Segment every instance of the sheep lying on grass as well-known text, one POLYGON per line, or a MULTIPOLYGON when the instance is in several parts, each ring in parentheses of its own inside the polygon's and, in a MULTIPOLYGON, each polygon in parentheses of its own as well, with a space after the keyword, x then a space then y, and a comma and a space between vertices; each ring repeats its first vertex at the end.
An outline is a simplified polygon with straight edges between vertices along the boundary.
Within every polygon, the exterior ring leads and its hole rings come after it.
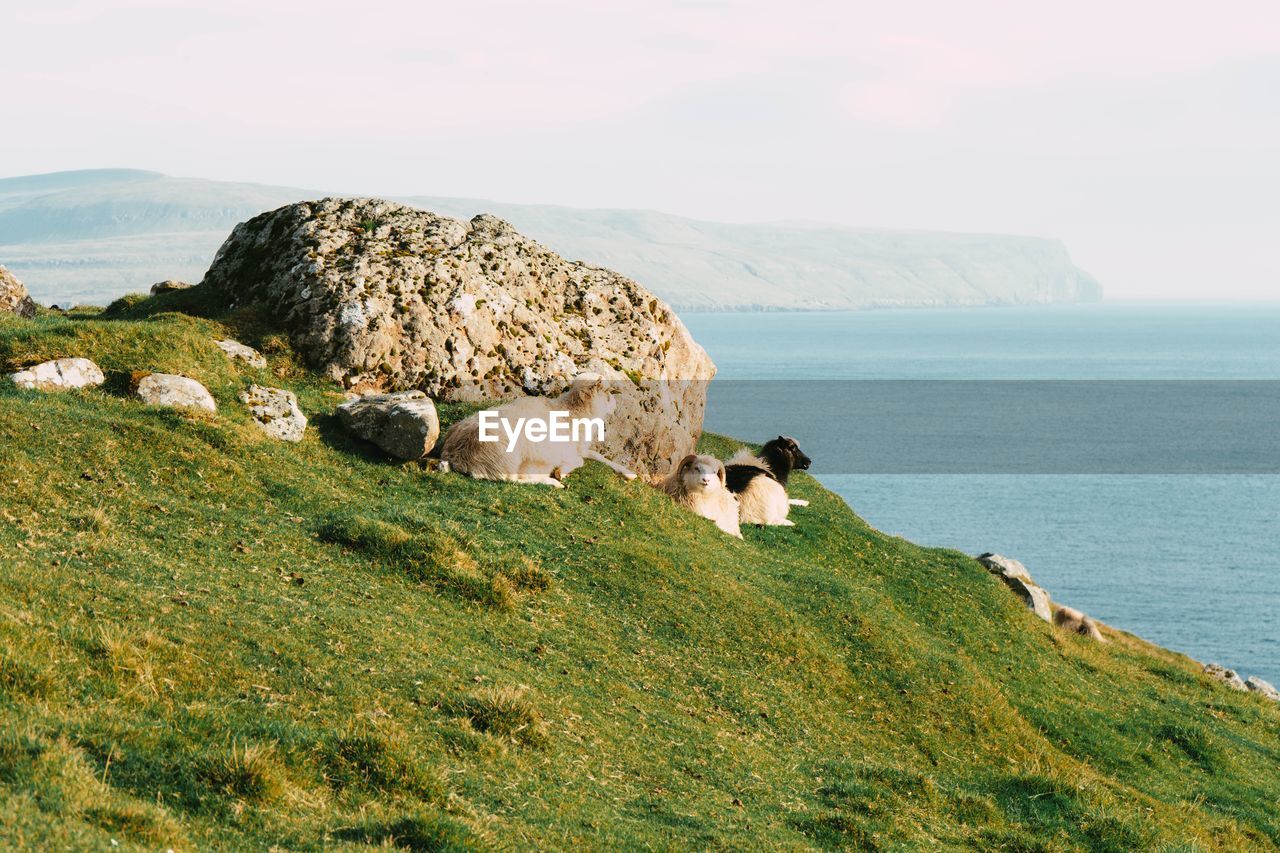
POLYGON ((806 470, 812 461, 802 452, 794 439, 782 435, 765 443, 758 457, 746 448, 740 449, 726 464, 726 485, 737 496, 740 504, 740 522, 749 524, 794 526, 787 516, 791 505, 807 506, 807 501, 789 499, 786 488, 790 473, 794 470, 806 470))
POLYGON ((1088 637, 1098 642, 1106 642, 1096 622, 1081 611, 1061 605, 1054 614, 1054 624, 1060 628, 1088 637))
POLYGON ((725 533, 742 538, 739 523, 739 508, 737 498, 727 489, 725 467, 721 461, 711 456, 691 454, 683 458, 675 469, 661 484, 661 488, 679 504, 712 521, 725 533))
POLYGON ((574 380, 569 389, 556 398, 522 397, 487 412, 478 412, 453 425, 446 434, 441 445, 441 461, 447 468, 476 478, 538 484, 562 488, 564 479, 588 459, 601 462, 629 480, 637 475, 591 449, 589 431, 585 430, 572 441, 531 441, 526 437, 517 438, 510 449, 505 441, 485 441, 481 439, 481 416, 496 414, 499 420, 512 424, 533 421, 552 422, 552 412, 567 412, 570 419, 604 419, 615 410, 616 402, 599 374, 583 373, 574 380))

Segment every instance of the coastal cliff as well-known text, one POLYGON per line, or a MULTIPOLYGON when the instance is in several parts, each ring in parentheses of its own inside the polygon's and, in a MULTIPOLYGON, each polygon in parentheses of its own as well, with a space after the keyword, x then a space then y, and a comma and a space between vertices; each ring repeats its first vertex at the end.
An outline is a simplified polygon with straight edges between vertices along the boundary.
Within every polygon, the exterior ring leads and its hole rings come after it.
MULTIPOLYGON (((894 306, 958 306, 1093 301, 1102 295, 1097 281, 1074 264, 1060 241, 1033 237, 860 229, 788 223, 742 225, 706 222, 650 211, 597 210, 414 196, 400 201, 462 219, 492 212, 566 258, 606 266, 641 282, 677 310, 836 310, 894 306)), ((198 280, 232 226, 269 209, 321 195, 300 189, 175 178, 147 171, 100 170, 0 180, 0 260, 26 281, 36 299, 47 304, 103 303, 165 277, 198 280)))

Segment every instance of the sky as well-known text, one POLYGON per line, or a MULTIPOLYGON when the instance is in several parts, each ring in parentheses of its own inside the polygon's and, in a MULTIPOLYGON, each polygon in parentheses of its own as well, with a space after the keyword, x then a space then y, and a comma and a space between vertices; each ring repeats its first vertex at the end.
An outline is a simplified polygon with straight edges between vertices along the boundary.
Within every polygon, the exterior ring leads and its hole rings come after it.
POLYGON ((1280 296, 1280 9, 1275 0, 1032 3, 983 0, 922 2, 503 0, 439 2, 246 0, 43 0, 0 5, 0 113, 4 123, 0 177, 81 168, 134 167, 180 175, 370 194, 455 196, 588 207, 647 208, 722 222, 821 221, 855 226, 1028 234, 1061 238, 1077 263, 1097 275, 1110 299, 1274 299, 1280 296))

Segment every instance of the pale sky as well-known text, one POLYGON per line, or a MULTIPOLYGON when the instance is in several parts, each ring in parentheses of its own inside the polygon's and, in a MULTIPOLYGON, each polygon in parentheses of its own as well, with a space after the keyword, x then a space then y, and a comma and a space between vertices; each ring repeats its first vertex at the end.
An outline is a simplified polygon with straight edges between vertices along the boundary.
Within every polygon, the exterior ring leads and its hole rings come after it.
POLYGON ((920 2, 504 0, 440 3, 381 0, 45 0, 0 5, 0 114, 4 121, 0 176, 80 168, 136 167, 177 175, 289 185, 365 194, 428 194, 578 206, 648 208, 720 221, 816 220, 862 226, 1022 233, 1062 238, 1078 263, 1099 277, 1109 298, 1280 299, 1280 5, 1273 0, 1198 2, 920 2))

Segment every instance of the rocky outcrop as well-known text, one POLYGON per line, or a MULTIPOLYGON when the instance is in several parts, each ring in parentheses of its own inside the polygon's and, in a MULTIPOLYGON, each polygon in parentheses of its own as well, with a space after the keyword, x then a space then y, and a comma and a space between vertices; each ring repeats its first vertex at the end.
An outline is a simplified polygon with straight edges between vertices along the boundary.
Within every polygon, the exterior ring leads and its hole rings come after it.
POLYGON ((138 381, 136 387, 136 395, 148 405, 202 410, 211 413, 216 413, 216 403, 207 389, 200 383, 192 379, 178 375, 155 373, 143 375, 138 381))
POLYGON ((979 562, 993 574, 1001 578, 1008 587, 1038 616, 1046 621, 1052 621, 1051 602, 1048 593, 1032 581, 1031 577, 1025 566, 1018 561, 988 551, 977 558, 979 562))
POLYGON ((1246 679, 1242 679, 1236 671, 1215 663, 1210 663, 1203 666, 1203 673, 1210 678, 1238 691, 1255 693, 1272 701, 1280 702, 1280 691, 1268 682, 1256 676, 1250 676, 1246 679))
POLYGON ((474 401, 510 397, 520 393, 558 394, 579 372, 593 371, 615 381, 620 399, 599 450, 645 475, 660 475, 692 449, 701 431, 707 382, 715 367, 668 306, 639 284, 609 270, 563 259, 490 215, 465 222, 380 200, 328 199, 283 207, 237 226, 218 253, 202 283, 222 294, 231 307, 258 303, 285 325, 294 346, 312 366, 356 391, 420 390, 437 399, 474 401))
POLYGON ((216 345, 233 361, 240 361, 254 368, 265 368, 267 364, 266 359, 256 350, 251 347, 230 339, 215 341, 216 345))
POLYGON ((10 378, 18 387, 44 391, 73 389, 101 385, 106 379, 98 366, 89 359, 76 357, 59 359, 44 362, 11 374, 10 378))
POLYGON ((32 318, 36 312, 36 305, 30 297, 26 287, 10 272, 4 267, 0 265, 0 313, 12 313, 24 318, 32 318))
POLYGON ((298 406, 296 395, 288 390, 259 386, 254 384, 239 396, 247 406, 255 422, 269 437, 288 442, 296 442, 302 440, 308 420, 298 406))
POLYGON ((1249 691, 1257 693, 1270 700, 1280 702, 1280 692, 1270 683, 1256 676, 1251 676, 1244 680, 1245 686, 1249 691))
POLYGON ((153 284, 150 289, 150 295, 154 296, 160 294, 174 292, 188 289, 193 286, 187 282, 171 279, 167 279, 153 284))
POLYGON ((1219 681, 1236 690, 1244 691, 1248 689, 1243 681, 1235 671, 1221 665, 1214 663, 1204 665, 1203 671, 1205 675, 1215 680, 1219 681))
POLYGON ((389 394, 375 394, 363 395, 340 405, 337 410, 338 418, 348 430, 379 447, 390 455, 400 459, 411 460, 423 458, 434 448, 440 433, 438 416, 433 402, 421 391, 408 391, 389 394))

